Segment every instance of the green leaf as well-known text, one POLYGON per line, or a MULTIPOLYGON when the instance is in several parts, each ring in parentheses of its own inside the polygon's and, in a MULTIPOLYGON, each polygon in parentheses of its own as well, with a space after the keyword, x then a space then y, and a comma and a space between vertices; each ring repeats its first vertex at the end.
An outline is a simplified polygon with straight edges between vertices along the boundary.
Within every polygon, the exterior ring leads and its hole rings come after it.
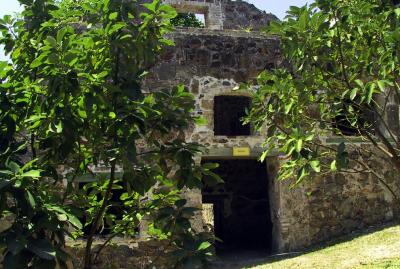
POLYGON ((359 87, 363 89, 364 88, 364 84, 360 79, 356 79, 355 82, 359 87))
POLYGON ((86 119, 87 118, 87 114, 85 110, 79 109, 78 110, 78 114, 81 118, 86 119))
POLYGON ((206 126, 207 124, 207 120, 203 117, 197 117, 194 119, 196 124, 200 126, 206 126))
POLYGON ((354 100, 357 94, 358 90, 358 88, 354 88, 351 92, 350 95, 350 100, 354 100))
POLYGON ((337 171, 336 160, 335 160, 331 162, 330 169, 333 171, 337 171))
POLYGON ((6 163, 6 167, 10 169, 12 172, 17 173, 20 171, 20 166, 16 163, 12 161, 10 161, 6 163))
POLYGON ((63 39, 68 30, 65 28, 61 29, 57 32, 57 38, 56 42, 58 43, 62 43, 61 42, 63 39))
POLYGON ((110 20, 115 20, 118 16, 118 12, 114 12, 110 14, 109 17, 110 20))
POLYGON ((130 196, 129 193, 126 192, 124 193, 120 196, 120 200, 123 201, 127 200, 127 198, 128 200, 130 196))
POLYGON ((56 255, 56 252, 52 244, 48 241, 43 239, 38 239, 40 240, 34 240, 29 242, 28 246, 28 250, 40 257, 40 258, 48 260, 54 260, 56 255))
POLYGON ((321 171, 320 162, 317 160, 312 160, 314 161, 310 161, 310 165, 315 172, 319 173, 321 171))
POLYGON ((47 36, 46 40, 49 45, 53 47, 53 48, 57 46, 57 43, 55 38, 51 36, 47 36))
POLYGON ((62 222, 64 222, 68 220, 68 218, 66 214, 57 214, 57 219, 62 222))
POLYGON ((47 61, 48 63, 53 64, 57 64, 59 62, 59 58, 57 54, 56 53, 52 53, 48 56, 47 61))
POLYGON ((71 214, 68 214, 68 221, 74 226, 78 229, 82 229, 83 227, 83 226, 79 219, 75 216, 71 214))
POLYGON ((156 11, 157 1, 153 1, 150 3, 146 3, 142 5, 148 9, 148 10, 154 12, 156 11))
POLYGON ((115 119, 116 118, 116 114, 113 112, 109 112, 109 116, 111 119, 115 119))
POLYGON ((27 192, 27 196, 29 203, 33 209, 34 208, 36 207, 36 203, 34 198, 32 194, 29 190, 25 191, 27 192))
POLYGON ((376 85, 373 83, 372 83, 369 88, 367 98, 367 102, 368 104, 372 101, 373 93, 374 95, 376 85))
POLYGON ((98 74, 94 74, 94 77, 97 78, 103 78, 107 76, 109 74, 108 71, 103 71, 98 74))
POLYGON ((285 105, 285 114, 288 114, 292 108, 293 104, 294 106, 294 101, 292 98, 290 102, 288 103, 290 104, 285 105))
POLYGON ((7 170, 0 170, 0 175, 13 175, 15 174, 11 171, 7 170))
POLYGON ((301 182, 308 174, 305 168, 306 167, 303 167, 298 171, 296 184, 302 183, 301 182))
POLYGON ((46 58, 47 58, 48 54, 46 53, 42 53, 41 55, 34 60, 32 62, 30 66, 30 68, 34 68, 38 67, 44 63, 46 58))
POLYGON ((21 173, 21 177, 28 177, 35 178, 39 178, 40 176, 41 171, 39 170, 31 170, 26 172, 25 171, 22 175, 21 173))
POLYGON ((207 242, 202 242, 199 246, 197 250, 203 250, 207 249, 212 246, 211 243, 206 241, 207 242))
POLYGON ((385 81, 381 80, 379 80, 378 79, 377 84, 382 93, 385 92, 385 81))
POLYGON ((296 152, 300 153, 302 149, 303 144, 303 140, 302 139, 298 139, 296 145, 296 152))
POLYGON ((261 156, 260 159, 261 162, 264 162, 268 154, 268 151, 264 151, 261 156))
POLYGON ((398 18, 399 16, 400 18, 400 8, 396 8, 394 11, 398 18))
POLYGON ((299 18, 299 24, 298 24, 300 28, 300 30, 306 30, 307 24, 309 18, 308 15, 309 15, 307 10, 306 9, 302 11, 302 13, 299 18))
POLYGON ((219 167, 219 164, 217 163, 205 163, 201 165, 203 166, 202 167, 205 169, 211 170, 215 169, 219 167))

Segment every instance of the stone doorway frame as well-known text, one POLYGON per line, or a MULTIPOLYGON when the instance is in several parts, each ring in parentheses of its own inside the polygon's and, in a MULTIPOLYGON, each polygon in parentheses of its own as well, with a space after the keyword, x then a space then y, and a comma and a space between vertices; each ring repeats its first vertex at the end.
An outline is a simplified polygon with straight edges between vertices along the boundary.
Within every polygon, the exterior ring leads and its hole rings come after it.
MULTIPOLYGON (((265 167, 267 175, 268 181, 268 193, 269 201, 270 215, 272 226, 271 253, 279 253, 283 251, 284 247, 282 235, 281 218, 280 220, 281 191, 280 182, 277 182, 277 174, 279 169, 280 161, 278 156, 270 156, 265 159, 265 167)), ((219 151, 219 154, 209 154, 199 157, 198 162, 200 163, 204 160, 210 160, 211 163, 213 159, 214 160, 241 160, 246 159, 257 160, 260 155, 257 149, 251 149, 251 156, 241 157, 237 157, 227 153, 232 151, 232 149, 228 149, 218 149, 210 150, 209 153, 212 152, 219 151)), ((202 192, 200 189, 197 193, 198 196, 196 200, 200 202, 197 208, 203 209, 202 192)), ((204 226, 202 213, 200 215, 202 228, 204 226)))

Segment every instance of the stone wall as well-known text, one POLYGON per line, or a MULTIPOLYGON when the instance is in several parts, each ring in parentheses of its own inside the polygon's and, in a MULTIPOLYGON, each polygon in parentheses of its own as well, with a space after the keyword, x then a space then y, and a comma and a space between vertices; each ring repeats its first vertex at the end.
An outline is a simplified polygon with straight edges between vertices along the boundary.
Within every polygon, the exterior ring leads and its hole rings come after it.
MULTIPOLYGON (((339 173, 321 176, 314 176, 308 181, 301 185, 294 188, 289 187, 292 182, 288 181, 281 182, 277 180, 277 174, 281 163, 285 161, 281 156, 272 154, 266 159, 269 183, 269 192, 271 212, 273 227, 273 247, 275 251, 281 252, 298 250, 323 241, 374 225, 392 221, 394 217, 396 205, 390 192, 375 178, 370 174, 349 174, 339 173)), ((202 158, 232 158, 232 147, 249 147, 254 158, 258 157, 262 151, 262 144, 266 136, 265 129, 250 136, 215 136, 213 129, 214 114, 213 109, 215 96, 224 95, 250 96, 251 92, 237 90, 238 84, 232 79, 219 79, 212 77, 195 77, 189 82, 189 89, 196 99, 196 107, 194 113, 202 116, 207 120, 207 124, 194 126, 186 134, 188 140, 198 142, 208 148, 202 158)), ((389 184, 396 190, 400 190, 398 183, 398 176, 389 163, 375 155, 367 156, 370 161, 370 166, 379 169, 385 176, 389 184)), ((189 199, 195 202, 197 207, 201 206, 201 192, 190 192, 189 199)), ((371 144, 358 144, 357 147, 370 147, 367 151, 375 151, 371 144)), ((202 219, 196 219, 197 227, 201 226, 202 219)), ((349 154, 358 154, 355 150, 349 154)))
MULTIPOLYGON (((232 158, 232 147, 250 147, 252 158, 257 158, 262 151, 262 144, 266 135, 263 131, 249 136, 228 137, 214 135, 214 96, 229 95, 250 96, 251 92, 236 91, 238 83, 254 79, 261 71, 281 64, 281 55, 279 49, 279 40, 275 37, 265 36, 260 34, 235 31, 212 31, 205 29, 191 29, 174 33, 172 37, 176 43, 176 47, 168 50, 163 54, 161 62, 153 68, 153 74, 145 84, 151 90, 162 87, 169 87, 183 83, 196 99, 195 113, 206 118, 207 125, 194 126, 186 134, 188 140, 197 142, 208 148, 202 158, 232 158)), ((270 156, 267 161, 270 184, 269 191, 273 229, 273 245, 275 251, 289 251, 301 249, 316 243, 369 226, 393 220, 393 203, 390 195, 371 175, 355 174, 338 174, 315 178, 304 185, 291 189, 288 182, 278 182, 275 176, 281 161, 278 156, 270 156)), ((201 191, 192 192, 188 191, 184 194, 192 206, 201 207, 202 201, 201 191)), ((198 231, 203 226, 201 213, 192 222, 198 231)), ((391 167, 386 164, 381 163, 373 165, 390 171, 391 167)), ((396 175, 390 175, 393 179, 396 175)))
MULTIPOLYGON (((273 199, 275 204, 274 209, 278 213, 278 219, 280 236, 277 251, 290 251, 297 250, 343 235, 372 226, 376 226, 394 220, 397 214, 398 206, 389 190, 369 173, 334 173, 326 175, 312 176, 309 181, 293 189, 289 188, 289 182, 279 182, 276 188, 278 191, 273 199)), ((398 176, 390 164, 375 155, 370 157, 369 161, 371 166, 379 169, 381 173, 385 175, 385 179, 394 190, 400 192, 398 176)), ((373 151, 372 144, 359 144, 358 147, 367 147, 373 151)), ((268 168, 275 169, 276 165, 268 168)), ((349 153, 355 154, 355 151, 349 153)))
MULTIPOLYGON (((93 268, 98 269, 146 269, 150 268, 165 269, 175 268, 175 258, 172 253, 175 250, 169 246, 169 242, 162 242, 155 240, 151 240, 145 241, 136 239, 120 238, 116 237, 109 244, 102 249, 100 254, 97 259, 93 262, 93 268)), ((80 241, 67 242, 67 251, 71 256, 73 260, 67 261, 67 269, 79 268, 83 268, 85 245, 84 241, 78 240, 80 241)), ((93 250, 94 256, 99 251, 106 239, 97 238, 93 246, 93 250)))
POLYGON ((188 141, 197 142, 205 146, 209 150, 205 152, 208 155, 216 154, 215 151, 226 149, 231 149, 234 147, 249 147, 252 149, 259 149, 253 154, 257 155, 261 149, 261 145, 264 140, 265 134, 261 133, 256 133, 250 136, 228 136, 214 135, 214 113, 213 109, 214 105, 214 97, 223 95, 244 96, 251 96, 250 92, 236 90, 238 84, 232 79, 219 79, 212 77, 194 77, 191 81, 189 85, 190 92, 194 95, 196 100, 194 113, 199 116, 201 116, 208 122, 204 125, 196 125, 188 132, 187 137, 188 141))
MULTIPOLYGON (((257 30, 277 18, 259 10, 244 1, 219 1, 222 5, 224 31, 205 29, 181 29, 170 35, 177 45, 165 51, 159 62, 153 69, 145 84, 149 91, 182 83, 196 98, 195 114, 203 116, 208 121, 206 125, 192 127, 186 134, 187 139, 204 145, 207 149, 203 156, 199 156, 199 161, 203 158, 232 158, 232 147, 249 147, 251 150, 249 158, 256 158, 260 155, 266 134, 263 130, 250 136, 214 136, 214 96, 229 95, 250 96, 252 92, 245 92, 236 90, 239 83, 253 80, 261 71, 282 65, 282 56, 279 48, 280 44, 278 37, 264 35, 256 31, 239 31, 244 29, 257 30)), ((277 154, 273 154, 266 159, 268 174, 271 215, 273 226, 273 249, 278 252, 294 251, 369 226, 391 221, 396 214, 393 198, 387 189, 369 174, 336 174, 315 176, 300 186, 290 188, 291 181, 281 182, 277 180, 277 173, 281 164, 285 160, 277 154)), ((370 156, 371 166, 381 170, 391 185, 397 189, 398 176, 389 164, 377 156, 370 156)), ((202 203, 201 191, 188 191, 184 194, 192 206, 201 207, 202 203)), ((200 213, 193 222, 198 231, 204 224, 200 213)), ((398 125, 398 111, 395 111, 397 118, 393 116, 398 125)), ((360 144, 364 148, 372 145, 360 144)), ((202 4, 208 1, 198 0, 202 4)))
POLYGON ((188 85, 194 76, 200 77, 209 76, 221 79, 232 79, 236 82, 244 82, 255 78, 263 70, 275 67, 281 65, 281 56, 279 46, 279 39, 276 37, 252 33, 229 31, 212 31, 205 29, 191 29, 187 30, 178 30, 169 37, 175 41, 175 47, 168 47, 162 55, 159 63, 153 67, 151 74, 147 79, 146 86, 150 88, 168 87, 181 83, 188 85))
POLYGON ((180 13, 187 13, 204 14, 205 18, 205 27, 212 30, 235 30, 258 31, 270 24, 271 21, 278 21, 278 18, 274 15, 258 9, 255 6, 244 1, 216 0, 163 0, 163 2, 172 6, 180 13))
MULTIPOLYGON (((204 158, 232 158, 232 147, 249 147, 251 151, 249 158, 257 158, 262 151, 262 144, 266 136, 263 130, 250 136, 214 136, 214 97, 220 95, 231 95, 248 96, 252 93, 235 90, 239 83, 253 80, 261 71, 282 65, 282 57, 279 47, 280 43, 277 37, 264 35, 259 33, 237 30, 251 28, 256 31, 273 20, 273 16, 257 10, 253 6, 241 1, 198 1, 177 1, 183 3, 181 9, 189 11, 195 6, 221 4, 224 15, 224 31, 205 29, 181 29, 170 35, 177 45, 166 49, 157 65, 153 67, 145 83, 149 91, 175 86, 182 83, 196 98, 195 114, 203 116, 208 124, 201 126, 193 126, 186 134, 187 139, 204 145, 207 149, 203 156, 199 156, 199 162, 204 158)), ((298 250, 331 238, 349 233, 352 231, 393 220, 395 204, 391 195, 378 181, 368 174, 337 174, 317 176, 295 188, 290 188, 290 182, 281 182, 277 180, 277 173, 281 164, 285 160, 275 153, 266 159, 269 182, 269 192, 273 233, 273 249, 278 252, 298 250)), ((371 156, 371 166, 383 171, 392 186, 397 186, 398 175, 394 173, 392 167, 379 158, 371 156)), ((202 207, 201 190, 184 192, 191 206, 202 207)), ((196 230, 201 231, 203 224, 202 215, 198 214, 193 221, 196 230)), ((359 147, 369 146, 364 144, 359 147)))
POLYGON ((199 0, 195 1, 187 0, 163 0, 163 2, 172 6, 180 13, 186 13, 205 14, 205 27, 209 29, 216 30, 223 30, 223 13, 221 4, 221 0, 199 0))
POLYGON ((271 21, 278 21, 278 18, 274 15, 258 9, 255 6, 244 1, 227 1, 222 4, 224 14, 224 18, 223 27, 225 30, 230 29, 241 30, 254 31, 258 31, 270 24, 271 21))

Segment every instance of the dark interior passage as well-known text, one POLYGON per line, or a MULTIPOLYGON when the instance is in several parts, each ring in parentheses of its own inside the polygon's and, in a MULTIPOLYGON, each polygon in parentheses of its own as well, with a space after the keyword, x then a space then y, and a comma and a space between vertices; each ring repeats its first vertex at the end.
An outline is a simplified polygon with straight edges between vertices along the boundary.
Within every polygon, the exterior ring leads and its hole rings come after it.
POLYGON ((214 187, 205 187, 203 191, 203 203, 213 204, 214 210, 214 230, 215 236, 224 242, 216 242, 217 252, 221 253, 242 250, 255 250, 270 251, 272 238, 272 227, 268 195, 268 183, 266 165, 256 160, 208 160, 203 162, 212 162, 219 163, 220 167, 214 171, 224 179, 225 184, 214 187))

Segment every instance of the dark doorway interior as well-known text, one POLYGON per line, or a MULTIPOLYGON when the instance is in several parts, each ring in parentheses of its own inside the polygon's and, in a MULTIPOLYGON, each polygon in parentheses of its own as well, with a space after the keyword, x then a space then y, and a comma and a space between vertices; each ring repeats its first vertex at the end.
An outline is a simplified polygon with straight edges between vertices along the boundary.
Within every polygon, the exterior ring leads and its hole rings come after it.
POLYGON ((269 252, 271 249, 272 231, 272 227, 268 194, 268 182, 265 163, 261 163, 256 160, 247 160, 203 160, 203 163, 210 162, 219 163, 220 166, 214 171, 224 179, 225 184, 213 187, 205 187, 203 190, 203 203, 213 204, 214 212, 214 232, 216 237, 222 240, 222 242, 216 242, 217 254, 224 254, 228 252, 247 251, 261 251, 269 252))

